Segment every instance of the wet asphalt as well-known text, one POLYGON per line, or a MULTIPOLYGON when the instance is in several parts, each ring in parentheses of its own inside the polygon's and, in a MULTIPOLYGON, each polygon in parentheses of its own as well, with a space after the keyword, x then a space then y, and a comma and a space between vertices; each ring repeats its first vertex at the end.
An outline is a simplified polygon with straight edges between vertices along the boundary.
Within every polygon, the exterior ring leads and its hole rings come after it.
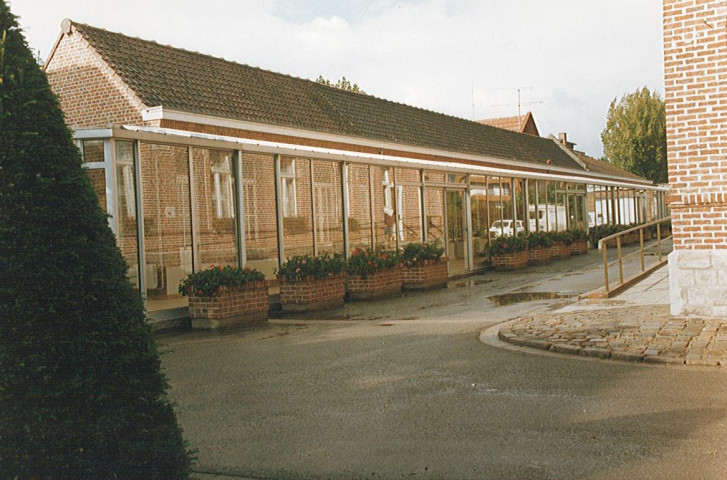
POLYGON ((596 276, 590 271, 598 253, 552 265, 515 273, 489 273, 450 283, 450 288, 373 302, 362 302, 313 316, 273 320, 263 327, 224 334, 180 333, 160 337, 164 368, 172 386, 170 393, 187 439, 198 452, 195 478, 315 479, 412 478, 436 479, 727 478, 727 371, 718 368, 633 364, 501 348, 478 341, 480 333, 503 321, 568 305, 575 295, 595 288, 596 276), (539 299, 497 306, 490 296, 536 291, 539 299))

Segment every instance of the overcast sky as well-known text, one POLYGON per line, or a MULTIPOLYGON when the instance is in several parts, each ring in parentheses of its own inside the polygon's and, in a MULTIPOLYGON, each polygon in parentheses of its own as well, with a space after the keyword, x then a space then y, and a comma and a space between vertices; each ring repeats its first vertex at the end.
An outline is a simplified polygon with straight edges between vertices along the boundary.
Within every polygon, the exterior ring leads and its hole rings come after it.
POLYGON ((578 148, 597 158, 603 154, 600 136, 611 100, 644 86, 663 94, 663 66, 660 0, 304 0, 9 0, 10 8, 19 18, 29 44, 45 60, 58 35, 63 18, 295 76, 315 80, 320 74, 334 81, 344 75, 371 95, 468 119, 518 115, 518 88, 522 112, 532 111, 542 136, 565 131, 578 148))

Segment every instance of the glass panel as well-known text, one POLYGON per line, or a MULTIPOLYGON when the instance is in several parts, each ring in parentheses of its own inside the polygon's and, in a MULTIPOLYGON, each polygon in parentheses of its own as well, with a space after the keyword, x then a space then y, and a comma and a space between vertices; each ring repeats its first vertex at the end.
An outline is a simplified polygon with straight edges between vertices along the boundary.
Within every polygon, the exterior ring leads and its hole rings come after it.
POLYGON ((470 185, 473 186, 485 186, 487 183, 487 177, 482 175, 470 175, 470 185))
POLYGON ((490 223, 488 218, 487 199, 487 192, 485 188, 471 188, 470 195, 471 215, 473 234, 473 246, 474 264, 477 268, 486 258, 489 244, 488 231, 490 223))
POLYGON ((504 217, 503 200, 508 197, 503 194, 503 188, 500 177, 487 177, 487 184, 488 208, 488 221, 490 222, 489 235, 490 238, 494 238, 503 234, 504 222, 504 217))
POLYGON ((103 163, 105 161, 104 152, 104 140, 83 140, 82 144, 83 148, 83 162, 86 163, 99 162, 103 163))
POLYGON ((373 174, 374 200, 375 246, 385 249, 392 249, 396 248, 396 209, 393 172, 393 168, 380 166, 372 166, 373 174))
MULTIPOLYGON (((134 163, 134 146, 132 142, 116 141, 116 169, 117 195, 116 204, 118 220, 118 228, 116 236, 117 244, 129 267, 128 274, 130 280, 134 287, 139 291, 138 231, 136 211, 137 207, 136 200, 134 163)), ((152 281, 157 281, 157 273, 153 268, 146 277, 152 277, 152 281)))
POLYGON ((551 182, 555 185, 556 191, 556 206, 555 225, 557 231, 565 231, 568 227, 566 203, 567 199, 566 200, 565 182, 551 182))
POLYGON ((525 201, 525 182, 521 179, 513 179, 514 195, 514 205, 515 211, 514 215, 517 221, 517 227, 514 231, 515 234, 525 233, 527 222, 527 217, 526 215, 527 211, 525 201))
POLYGON ((544 180, 539 180, 537 186, 537 196, 538 204, 536 214, 538 228, 542 231, 550 231, 551 225, 550 217, 549 213, 551 209, 551 202, 549 194, 549 182, 544 180))
POLYGON ((500 182, 501 190, 502 212, 503 219, 502 230, 502 234, 508 236, 514 235, 516 231, 515 218, 515 208, 514 201, 515 197, 513 193, 513 179, 506 177, 502 177, 500 182))
POLYGON ((335 162, 319 161, 312 162, 314 184, 313 193, 314 193, 316 240, 317 254, 326 252, 344 254, 343 244, 342 196, 341 189, 340 164, 335 162))
POLYGON ((465 192, 457 190, 448 190, 446 193, 446 221, 447 243, 447 255, 449 259, 449 272, 462 272, 467 270, 468 266, 465 239, 464 194, 465 192))
POLYGON ((583 194, 577 194, 576 197, 576 228, 583 230, 587 229, 586 222, 586 213, 585 209, 586 201, 586 196, 583 194))
POLYGON ((196 234, 197 252, 199 259, 198 266, 203 269, 213 265, 218 266, 223 265, 238 266, 234 189, 234 178, 232 166, 232 152, 193 148, 192 152, 194 169, 194 179, 196 234))
POLYGON ((348 215, 349 243, 352 250, 356 247, 371 247, 371 207, 370 198, 369 165, 364 165, 352 164, 348 166, 348 193, 349 197, 348 206, 349 210, 348 215))
POLYGON ((144 229, 148 305, 148 310, 155 310, 186 306, 188 300, 177 292, 179 284, 193 269, 192 256, 192 237, 190 211, 189 161, 187 148, 143 143, 141 147, 141 166, 143 187, 144 229))
POLYGON ((444 206, 443 189, 426 188, 426 202, 425 202, 427 225, 427 242, 433 242, 439 239, 444 247, 445 234, 444 223, 444 206))
POLYGON ((264 273, 267 279, 274 279, 274 271, 278 266, 278 252, 277 219, 275 192, 275 178, 274 159, 272 155, 242 154, 242 190, 244 209, 244 222, 247 266, 255 268, 264 273))
POLYGON ((399 224, 400 246, 409 243, 422 241, 421 200, 421 187, 412 185, 399 185, 397 188, 397 211, 400 211, 399 224))
POLYGON ((439 172, 425 171, 424 173, 424 177, 426 182, 437 183, 444 183, 445 181, 445 175, 443 172, 439 172))
POLYGON ((529 231, 534 232, 543 228, 539 226, 537 213, 538 209, 537 186, 538 181, 533 179, 528 181, 528 207, 527 205, 528 219, 527 226, 529 231))
POLYGON ((286 258, 299 255, 313 254, 313 234, 312 217, 310 159, 290 158, 282 157, 281 161, 281 200, 283 207, 284 250, 286 258))
POLYGON ((97 196, 99 204, 104 212, 108 213, 107 207, 106 184, 105 168, 90 168, 86 170, 93 189, 97 196))
POLYGON ((465 174, 459 174, 451 173, 447 175, 447 183, 467 185, 467 175, 465 174))

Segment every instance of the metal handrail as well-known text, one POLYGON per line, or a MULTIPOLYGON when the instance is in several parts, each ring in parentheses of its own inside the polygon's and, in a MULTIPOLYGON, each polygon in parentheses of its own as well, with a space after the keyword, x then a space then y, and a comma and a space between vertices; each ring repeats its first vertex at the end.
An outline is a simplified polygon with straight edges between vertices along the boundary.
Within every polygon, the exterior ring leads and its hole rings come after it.
POLYGON ((598 249, 603 252, 604 277, 605 292, 608 294, 610 290, 608 268, 618 263, 619 279, 619 286, 624 285, 623 268, 623 260, 637 255, 638 254, 640 258, 641 273, 645 273, 644 242, 644 229, 656 224, 656 230, 657 236, 656 241, 646 246, 648 248, 657 245, 658 257, 659 263, 663 262, 662 240, 669 239, 671 235, 661 238, 661 224, 672 219, 668 216, 660 219, 642 224, 603 238, 598 241, 598 249), (626 235, 635 231, 639 231, 639 250, 626 255, 622 255, 622 245, 621 238, 626 235), (607 254, 608 242, 614 239, 616 240, 617 255, 617 259, 609 264, 607 254))

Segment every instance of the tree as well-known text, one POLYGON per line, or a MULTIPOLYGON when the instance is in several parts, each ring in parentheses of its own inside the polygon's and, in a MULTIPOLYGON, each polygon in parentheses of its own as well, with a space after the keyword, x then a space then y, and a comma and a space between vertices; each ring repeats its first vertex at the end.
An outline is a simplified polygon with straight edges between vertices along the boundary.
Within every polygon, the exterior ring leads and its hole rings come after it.
POLYGON ((666 151, 666 128, 665 105, 658 92, 650 92, 646 86, 632 93, 625 95, 618 101, 614 99, 611 103, 608 111, 606 128, 601 135, 605 156, 608 161, 626 170, 658 183, 668 182, 666 151))
POLYGON ((0 478, 118 478, 175 479, 189 477, 191 457, 166 392, 167 384, 140 297, 126 277, 127 268, 85 172, 56 99, 26 43, 15 18, 4 0, 0 0, 0 478))
POLYGON ((359 93, 365 94, 365 92, 360 89, 358 85, 347 80, 345 76, 344 76, 334 84, 329 80, 320 75, 316 80, 316 83, 334 87, 345 90, 354 92, 359 93))

